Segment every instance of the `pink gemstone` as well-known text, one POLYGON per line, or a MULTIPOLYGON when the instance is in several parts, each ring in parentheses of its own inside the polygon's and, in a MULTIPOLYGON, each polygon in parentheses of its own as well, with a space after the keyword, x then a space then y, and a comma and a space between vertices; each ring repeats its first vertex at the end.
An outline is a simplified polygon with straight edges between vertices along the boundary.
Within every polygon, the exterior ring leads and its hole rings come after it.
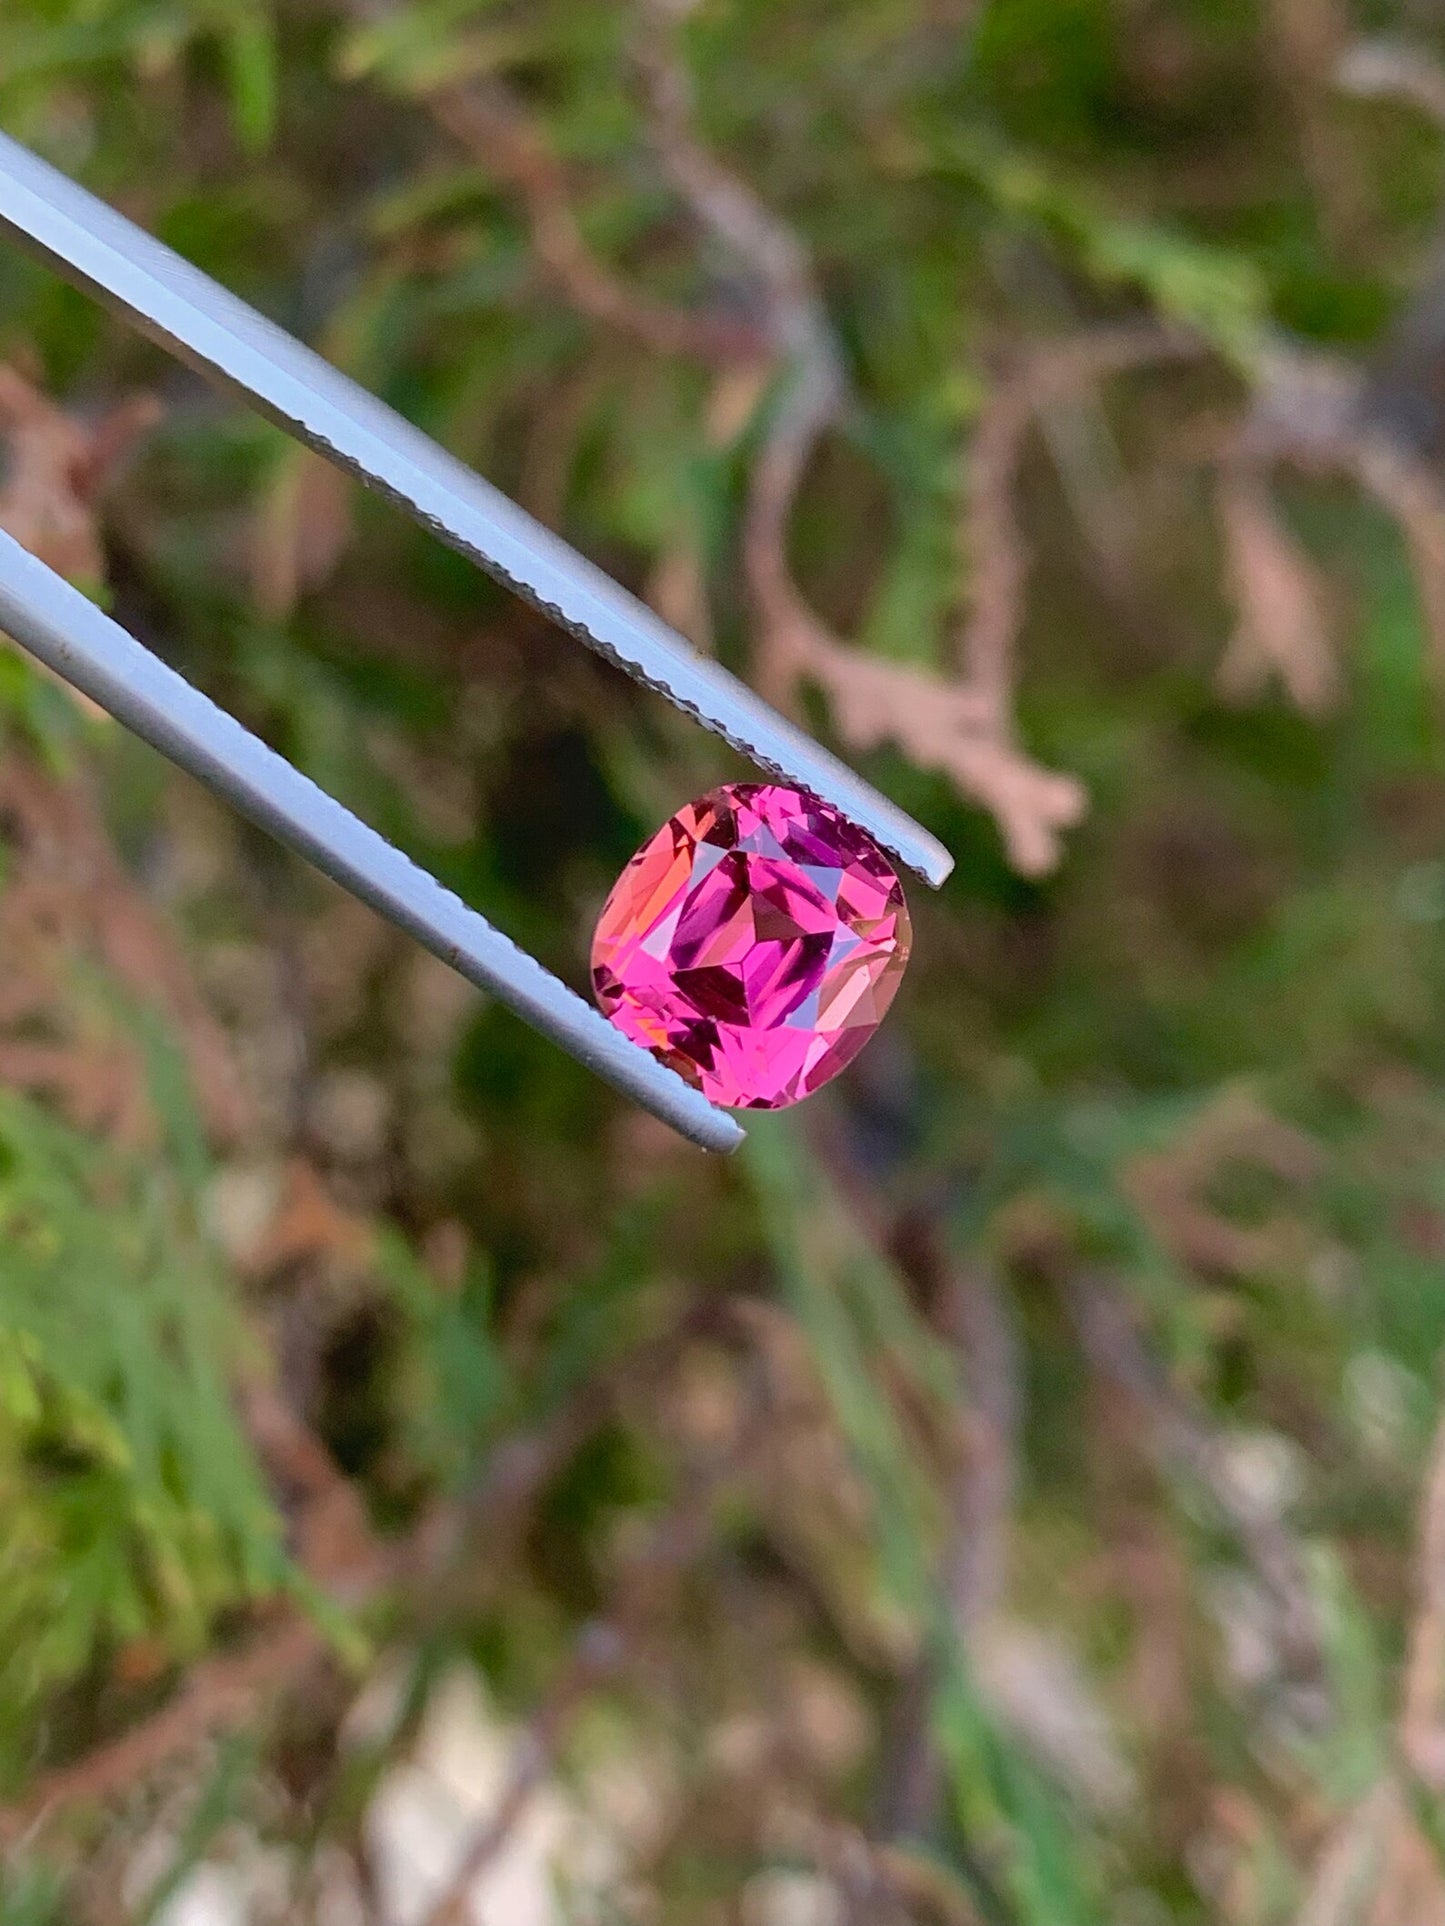
POLYGON ((722 786, 681 810, 638 851, 615 885, 599 919, 591 953, 597 1002, 613 1023, 721 1106, 770 1109, 791 1105, 819 1088, 852 1061, 877 1028, 895 995, 911 947, 911 924, 898 877, 873 839, 828 804, 789 788, 759 783, 722 786))

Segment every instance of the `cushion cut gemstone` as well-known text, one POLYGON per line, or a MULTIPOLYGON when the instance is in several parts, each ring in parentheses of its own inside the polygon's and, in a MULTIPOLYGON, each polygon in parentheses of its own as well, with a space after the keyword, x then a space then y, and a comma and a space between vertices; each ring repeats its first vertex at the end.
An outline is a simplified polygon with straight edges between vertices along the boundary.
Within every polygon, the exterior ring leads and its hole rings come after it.
POLYGON ((873 839, 828 804, 790 788, 762 783, 720 787, 680 811, 639 850, 616 883, 599 919, 592 950, 593 983, 600 1007, 613 1023, 721 1106, 772 1109, 798 1102, 841 1071, 872 1036, 892 1001, 909 955, 911 926, 899 878, 873 839))

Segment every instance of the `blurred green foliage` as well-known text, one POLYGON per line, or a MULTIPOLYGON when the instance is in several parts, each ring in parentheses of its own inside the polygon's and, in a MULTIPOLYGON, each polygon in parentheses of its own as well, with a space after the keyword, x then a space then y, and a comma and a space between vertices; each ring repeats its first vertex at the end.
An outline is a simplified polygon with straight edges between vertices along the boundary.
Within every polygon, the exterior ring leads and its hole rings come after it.
MULTIPOLYGON (((456 1661, 479 1668, 506 1717, 525 1719, 617 1582, 617 1548, 683 1500, 699 1447, 674 1388, 613 1393, 683 1317, 739 1401, 748 1374, 706 1319, 721 1305, 780 1320, 800 1398, 822 1399, 832 1456, 737 1479, 690 1592, 654 1631, 658 1662, 557 1765, 580 1786, 593 1753, 666 1745, 695 1802, 607 1918, 762 1920, 737 1897, 783 1860, 769 1806, 784 1799, 881 1835, 918 1680, 943 1793, 901 1830, 960 1918, 1010 1926, 1285 1925, 1303 1914, 1329 1841, 1400 1770, 1399 1661, 1417 1605, 1414 1515, 1435 1421, 1445 1314, 1445 741, 1411 556, 1397 529, 1346 487, 1295 479, 1280 491, 1288 526, 1331 577, 1345 696, 1328 717, 1220 695, 1215 670, 1231 622, 1204 462, 1288 346, 1363 353, 1414 282, 1438 212, 1439 133, 1398 103, 1351 101, 1298 65, 1298 33, 1433 27, 1424 9, 1144 0, 700 0, 680 28, 703 136, 808 246, 847 368, 851 403, 797 504, 793 562, 826 617, 880 656, 947 674, 970 438, 1004 348, 1126 317, 1189 323, 1216 351, 1206 369, 1128 377, 1050 415, 1019 487, 1034 558, 1018 705, 1029 751, 1086 783, 1091 807, 1055 875, 1021 879, 977 805, 891 749, 867 770, 959 853, 955 879, 916 909, 917 958, 885 1039, 809 1113, 759 1122, 735 1168, 711 1168, 660 1142, 580 1071, 494 1009, 456 1003, 408 954, 27 671, 0 664, 6 756, 97 789, 138 891, 158 900, 259 1095, 238 1135, 205 1148, 162 1016, 139 1019, 154 1136, 138 1151, 17 1090, 0 1100, 0 1783, 7 1797, 154 1709, 120 1662, 143 1646, 167 1690, 268 1598, 309 1594, 274 1487, 225 1389, 269 1340, 285 1384, 392 1542, 441 1505, 467 1505, 512 1445, 587 1412, 516 1548, 472 1547, 473 1579, 402 1581, 353 1613, 312 1730, 259 1722, 255 1752, 222 1753, 139 1917, 153 1918, 227 1823, 252 1827, 304 1863, 356 1845, 360 1810, 412 1734, 426 1687, 456 1661), (1006 1573, 983 1626, 941 1584, 959 1473, 990 1413, 988 1363, 947 1316, 955 1279, 981 1279, 1017 1384, 1002 1516, 1006 1573), (771 1709, 778 1654, 823 1663, 861 1709, 867 1741, 834 1779, 776 1763, 710 1794, 708 1732, 771 1709), (393 1747, 337 1749, 344 1702, 388 1645, 415 1666, 393 1747), (362 1242, 324 1225, 247 1242, 235 1198, 274 1197, 304 1164, 362 1242), (1126 585, 1099 568, 1089 513, 1107 497, 1130 525, 1126 585), (1088 1322, 1102 1292, 1132 1335, 1088 1322)), ((389 8, 201 0, 8 0, 0 15, 0 121, 277 316, 640 590, 682 562, 724 660, 757 667, 737 557, 768 394, 729 409, 726 374, 640 348, 577 312, 542 266, 516 186, 433 119, 439 90, 505 83, 562 162, 586 247, 652 300, 750 318, 749 275, 686 219, 655 160, 630 7, 607 0, 419 0, 389 8)), ((326 489, 309 461, 9 250, 0 255, 0 353, 82 414, 141 387, 165 410, 104 506, 109 598, 124 620, 555 968, 581 981, 591 916, 640 837, 732 764, 377 502, 326 489)), ((0 1874, 3 1926, 88 1917, 130 1834, 66 1814, 0 1874)), ((1409 1782, 1409 1822, 1382 1821, 1358 1921, 1388 1926, 1405 1855, 1445 1917, 1436 1792, 1409 1782)))

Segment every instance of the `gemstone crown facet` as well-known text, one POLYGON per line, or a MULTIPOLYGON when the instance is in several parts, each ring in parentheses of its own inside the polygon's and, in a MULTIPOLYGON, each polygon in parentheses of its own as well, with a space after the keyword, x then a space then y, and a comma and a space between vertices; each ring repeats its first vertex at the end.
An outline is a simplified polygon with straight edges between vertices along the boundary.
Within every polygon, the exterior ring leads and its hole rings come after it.
POLYGON ((591 969, 598 1004, 612 1022, 718 1104, 735 1108, 781 1108, 810 1095, 850 1063, 877 1029, 897 990, 911 948, 911 924, 898 875, 871 837, 830 805, 803 792, 773 784, 735 784, 718 788, 678 812, 633 857, 607 898, 594 936, 591 969))

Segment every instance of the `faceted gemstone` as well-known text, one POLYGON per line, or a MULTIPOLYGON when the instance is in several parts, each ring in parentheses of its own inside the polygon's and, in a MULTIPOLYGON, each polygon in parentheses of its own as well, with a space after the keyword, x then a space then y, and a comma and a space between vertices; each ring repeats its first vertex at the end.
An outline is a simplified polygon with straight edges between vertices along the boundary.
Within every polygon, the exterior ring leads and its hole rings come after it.
POLYGON ((873 1034, 893 999, 908 958, 912 929, 898 876, 872 838, 827 803, 784 786, 740 783, 719 788, 678 812, 632 859, 607 899, 594 938, 591 964, 597 1002, 613 1023, 721 1106, 770 1109, 786 1106, 810 1094, 847 1066, 873 1034))

